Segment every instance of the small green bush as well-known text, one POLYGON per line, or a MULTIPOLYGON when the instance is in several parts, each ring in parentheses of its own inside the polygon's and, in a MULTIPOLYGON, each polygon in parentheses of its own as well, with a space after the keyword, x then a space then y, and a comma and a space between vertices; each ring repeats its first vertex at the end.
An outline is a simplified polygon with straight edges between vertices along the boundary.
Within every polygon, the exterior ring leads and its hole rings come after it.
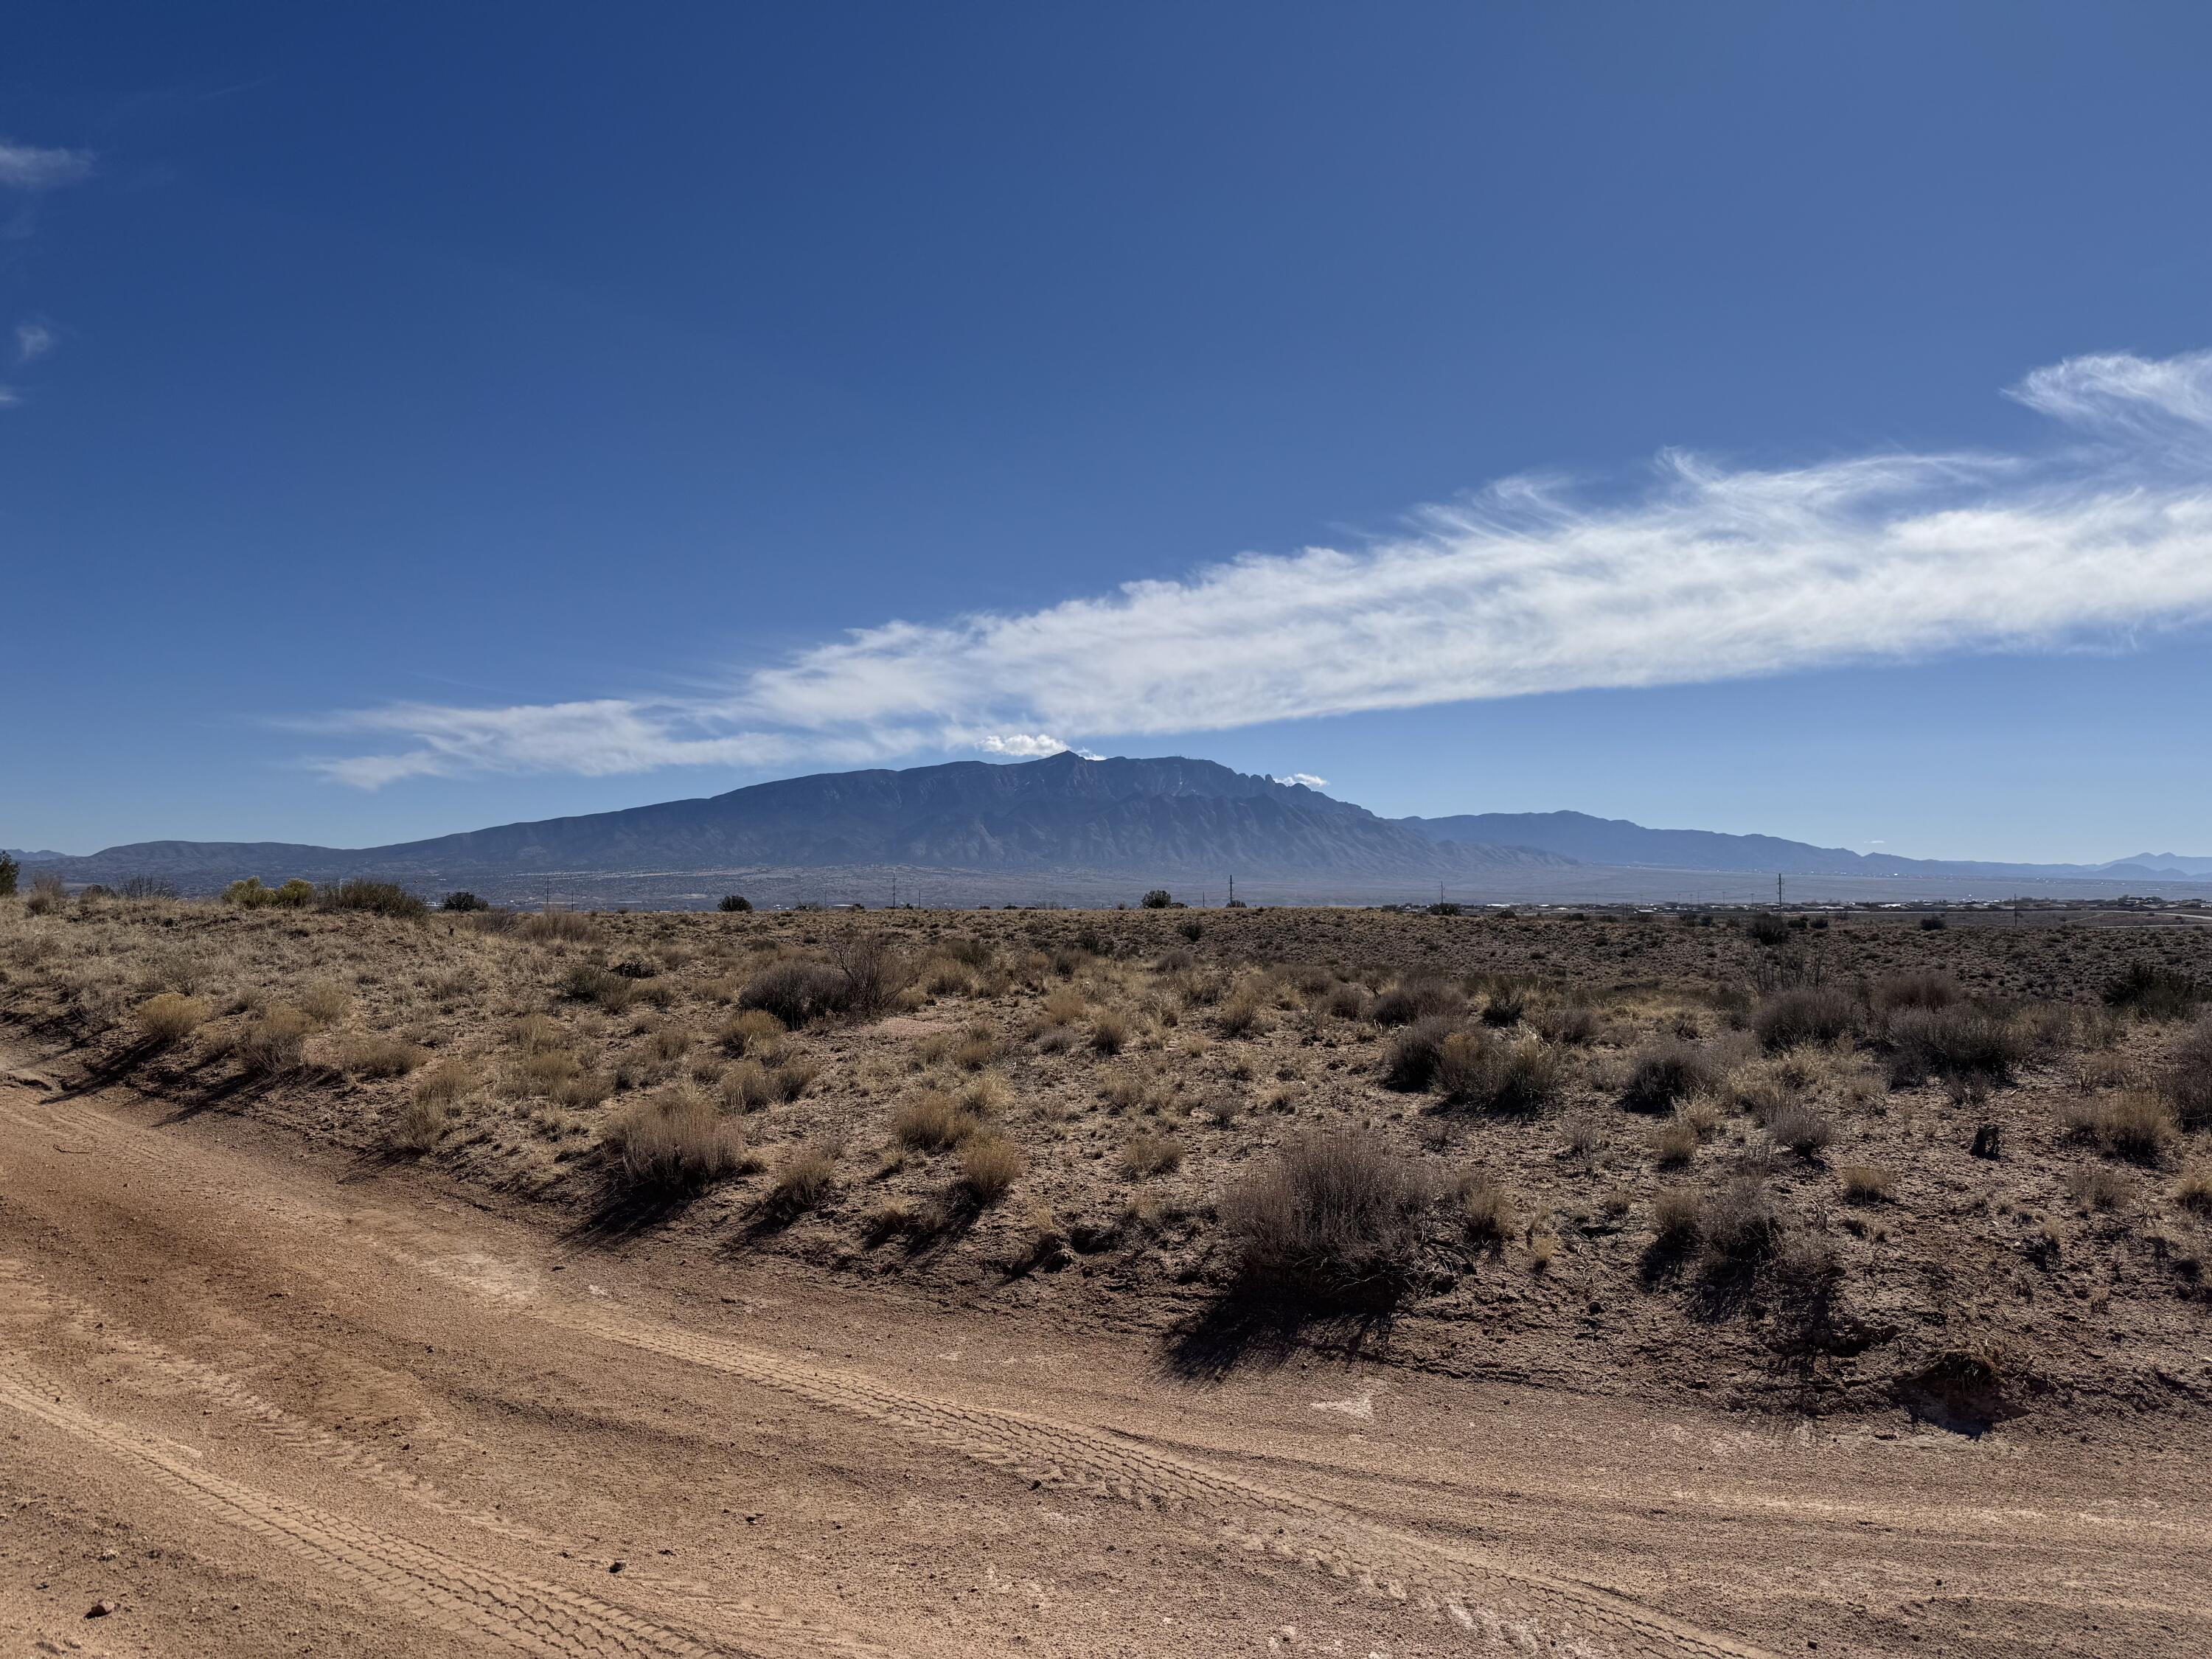
POLYGON ((754 908, 750 902, 743 895, 731 894, 723 896, 719 902, 717 908, 722 913, 739 913, 750 912, 754 908))

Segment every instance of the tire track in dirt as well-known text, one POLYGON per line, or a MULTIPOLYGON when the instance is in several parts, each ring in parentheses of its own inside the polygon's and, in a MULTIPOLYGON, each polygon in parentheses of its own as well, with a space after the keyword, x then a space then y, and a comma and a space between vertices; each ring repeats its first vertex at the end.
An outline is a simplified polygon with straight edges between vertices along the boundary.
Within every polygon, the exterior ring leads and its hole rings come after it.
POLYGON ((1232 1547, 1297 1560, 1363 1589, 1441 1613, 1470 1635, 1525 1653, 1632 1659, 1771 1659, 1765 1650, 1671 1620, 1607 1592, 1522 1572, 1474 1554, 1368 1523, 1328 1503, 1238 1479, 1200 1462, 1165 1454, 1120 1436, 1000 1409, 950 1404, 903 1393, 854 1373, 816 1366, 714 1337, 582 1314, 565 1320, 549 1307, 534 1312, 612 1342, 736 1376, 846 1415, 858 1416, 1043 1486, 1073 1488, 1198 1519, 1232 1547))
POLYGON ((482 1564, 465 1562, 434 1549, 199 1469, 189 1452, 178 1443, 108 1421, 70 1404, 44 1381, 11 1364, 0 1364, 0 1403, 129 1467, 198 1511, 395 1604, 412 1618, 449 1634, 471 1636, 549 1659, 700 1659, 728 1650, 653 1623, 599 1599, 482 1564))
MULTIPOLYGON (((592 1552, 586 1543, 469 1504, 424 1478, 392 1467, 365 1446, 297 1417, 258 1395, 228 1373, 175 1353, 46 1284, 20 1261, 0 1257, 0 1281, 21 1307, 34 1299, 70 1325, 76 1338, 211 1401, 284 1448, 339 1467, 350 1474, 472 1528, 546 1552, 588 1559, 592 1552)), ((888 1659, 889 1650, 746 1598, 721 1598, 703 1584, 676 1582, 633 1567, 627 1581, 669 1599, 690 1603, 697 1619, 743 1637, 770 1639, 778 1652, 844 1655, 852 1659, 888 1659)))

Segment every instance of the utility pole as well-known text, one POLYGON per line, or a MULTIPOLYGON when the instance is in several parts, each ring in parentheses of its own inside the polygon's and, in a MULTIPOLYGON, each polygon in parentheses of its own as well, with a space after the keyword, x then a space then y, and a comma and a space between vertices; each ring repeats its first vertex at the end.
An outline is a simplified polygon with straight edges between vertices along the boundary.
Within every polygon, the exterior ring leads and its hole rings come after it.
POLYGON ((1777 909, 1782 908, 1784 902, 1784 876, 1778 872, 1777 877, 1777 909))
POLYGON ((1228 879, 1228 904, 1233 908, 1235 902, 1234 883, 1233 874, 1228 879))

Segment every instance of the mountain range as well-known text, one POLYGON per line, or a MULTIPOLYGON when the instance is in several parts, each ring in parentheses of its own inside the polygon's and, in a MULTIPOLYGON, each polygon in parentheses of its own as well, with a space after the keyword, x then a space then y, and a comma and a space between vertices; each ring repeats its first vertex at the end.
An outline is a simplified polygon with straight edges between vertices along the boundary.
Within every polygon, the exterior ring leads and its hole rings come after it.
POLYGON ((499 890, 545 877, 668 876, 749 870, 918 869, 1012 876, 1074 872, 1154 882, 1236 878, 1312 883, 1495 884, 1527 893, 1588 880, 1595 871, 1658 871, 1820 877, 2184 882, 2212 878, 2212 859, 2163 854, 2088 866, 1927 860, 1821 847, 1764 836, 1656 829, 1573 812, 1494 813, 1391 819, 1307 787, 1188 757, 1089 759, 1067 752, 1021 763, 960 762, 898 770, 878 769, 780 780, 708 797, 491 828, 396 844, 350 849, 283 842, 146 842, 115 847, 83 857, 19 854, 22 864, 79 883, 158 876, 188 891, 210 891, 242 875, 322 881, 362 874, 401 880, 427 890, 473 884, 499 890))

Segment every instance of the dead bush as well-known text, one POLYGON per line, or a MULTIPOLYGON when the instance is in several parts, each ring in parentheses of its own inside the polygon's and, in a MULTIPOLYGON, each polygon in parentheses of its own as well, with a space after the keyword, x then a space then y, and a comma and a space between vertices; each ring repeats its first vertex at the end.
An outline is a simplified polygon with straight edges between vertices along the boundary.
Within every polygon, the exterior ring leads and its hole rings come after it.
POLYGON ((538 943, 581 943, 591 939, 596 929, 590 916, 573 911, 548 909, 524 915, 514 926, 514 932, 526 939, 538 943))
POLYGON ((2212 1214, 2212 1166, 2198 1164, 2185 1171, 2174 1187, 2172 1195, 2178 1204, 2203 1214, 2212 1214))
POLYGON ((1718 1272, 1746 1272, 1772 1255, 1781 1242, 1784 1229, 1765 1190, 1755 1179, 1740 1178, 1708 1192, 1700 1204, 1698 1230, 1711 1265, 1718 1272))
POLYGON ((1511 1188, 1493 1176, 1477 1174, 1462 1177, 1455 1192, 1462 1227, 1470 1237, 1490 1243, 1503 1243, 1517 1227, 1517 1206, 1511 1188))
POLYGON ((1240 988, 1222 1004, 1216 1016, 1217 1029, 1225 1036, 1234 1039, 1248 1037, 1265 1029, 1265 1020, 1261 997, 1256 988, 1247 986, 1240 988))
POLYGON ((1456 1035, 1449 1021, 1439 1016, 1419 1020, 1397 1032, 1386 1056, 1384 1079, 1389 1088, 1409 1091, 1426 1091, 1435 1084, 1439 1060, 1447 1040, 1456 1035))
POLYGON ((1925 969, 1888 975, 1875 981, 1869 998, 1875 1011, 1885 1013, 1901 1009, 1941 1010, 1965 1001, 1964 990, 1950 974, 1925 969))
POLYGON ((930 1090, 901 1108, 892 1121, 892 1133, 904 1145, 920 1151, 942 1152, 962 1143, 977 1133, 981 1126, 977 1117, 944 1091, 930 1090))
POLYGON ((345 988, 332 981, 322 980, 311 983, 299 993, 295 1006, 319 1026, 328 1027, 343 1020, 350 1008, 351 996, 345 988))
POLYGON ((1686 1186, 1662 1188, 1653 1200, 1653 1227, 1660 1248, 1678 1253, 1697 1241, 1703 1224, 1704 1209, 1699 1195, 1686 1186))
POLYGON ((2083 1164, 2069 1171, 2066 1186, 2070 1198, 2083 1212, 2115 1210, 2124 1206, 2132 1194, 2132 1182, 2120 1172, 2103 1164, 2083 1164))
POLYGON ((1860 1011, 1856 1001, 1847 994, 1832 987, 1802 986, 1775 993, 1760 1004, 1753 1018, 1753 1028, 1768 1050, 1780 1050, 1808 1043, 1831 1044, 1852 1034, 1860 1024, 1860 1011))
POLYGON ((1804 1105, 1794 1104, 1784 1108, 1767 1121, 1766 1128, 1776 1143, 1804 1158, 1812 1158, 1826 1149, 1834 1138, 1834 1127, 1825 1115, 1804 1105))
POLYGON ((2172 1109, 2162 1097, 2148 1089, 2123 1090, 2100 1103, 2095 1117, 2095 1133, 2103 1150, 2114 1156, 2145 1163, 2156 1162, 2174 1134, 2177 1124, 2172 1109))
POLYGON ((2207 998, 2206 988, 2185 971, 2165 964, 2139 960, 2131 963, 2104 988, 2103 999, 2108 1007, 2133 1012, 2147 1021, 2168 1021, 2189 1018, 2207 998))
POLYGON ((1124 1142, 1121 1151, 1123 1167, 1130 1176, 1139 1178, 1170 1172, 1180 1167, 1183 1156, 1182 1144, 1173 1134, 1139 1130, 1124 1142))
POLYGON ((689 1190, 738 1173, 750 1166, 743 1131, 734 1123, 724 1121, 708 1098, 688 1088, 672 1088, 645 1097, 623 1112, 610 1127, 607 1140, 616 1155, 616 1172, 624 1185, 635 1189, 670 1192, 689 1190))
POLYGON ((2164 1091, 2172 1104, 2180 1126, 2193 1132, 2212 1127, 2212 1018, 2201 1020, 2175 1048, 2163 1077, 2164 1091))
POLYGON ((1658 1128, 1653 1136, 1653 1155, 1655 1163, 1662 1169, 1680 1169, 1692 1161, 1700 1142, 1695 1127, 1678 1115, 1658 1128))
POLYGON ((794 1217, 816 1208, 828 1196, 834 1185, 837 1152, 833 1145, 818 1140, 805 1143, 790 1153, 778 1168, 764 1204, 771 1212, 785 1218, 794 1217))
POLYGON ((1458 988, 1438 977, 1413 976, 1402 979, 1375 998, 1368 1011, 1369 1016, 1378 1026, 1406 1026, 1425 1019, 1458 1016, 1465 1009, 1465 999, 1458 988))
POLYGON ((1889 1170, 1869 1164, 1854 1164, 1844 1165, 1838 1174, 1844 1199, 1854 1204, 1868 1205, 1888 1202, 1893 1194, 1894 1177, 1889 1170))
POLYGON ((1535 1017, 1535 1030, 1547 1041, 1561 1046, 1585 1046, 1594 1040, 1598 1028, 1597 1014, 1587 1003, 1571 1000, 1544 1009, 1535 1017))
POLYGON ((960 1186, 971 1201, 981 1206, 997 1203, 1020 1176, 1025 1165, 1021 1153, 1012 1142, 994 1133, 972 1134, 962 1148, 960 1186))
POLYGON ((1093 1019, 1091 1036, 1091 1047, 1099 1054, 1110 1056, 1120 1054, 1129 1041, 1130 1027, 1127 1018, 1117 1011, 1101 1009, 1093 1019))
POLYGON ((1388 1304, 1412 1282, 1426 1237, 1425 1218, 1433 1197, 1422 1171, 1370 1131, 1346 1131, 1313 1136, 1285 1147, 1267 1167, 1228 1194, 1220 1208, 1223 1228, 1248 1290, 1319 1308, 1388 1304))
POLYGON ((841 969, 826 963, 794 958, 774 962, 751 975, 738 994, 740 1007, 760 1010, 775 1018, 785 1028, 796 1029, 843 1012, 848 1006, 848 980, 841 969))
POLYGON ((298 1009, 276 1003, 246 1022, 235 1037, 234 1054, 248 1072, 260 1076, 273 1076, 297 1069, 303 1061, 305 1040, 314 1023, 298 1009))
POLYGON ((1977 1076, 1993 1079, 2008 1076, 2024 1056, 2025 1042, 2012 1022, 2001 1014, 1961 1004, 1938 1008, 1907 1006, 1893 1011, 1884 1021, 1882 1037, 1888 1050, 1891 1080, 1900 1085, 1917 1083, 1928 1079, 1977 1076))
POLYGON ((387 1036, 366 1035, 348 1039, 340 1050, 339 1064, 343 1071, 356 1076, 374 1079, 387 1079, 408 1075, 422 1064, 426 1056, 423 1051, 414 1044, 387 1036))
POLYGON ((167 1048, 189 1037, 210 1015, 209 1004, 198 999, 167 991, 151 997, 139 1006, 134 1019, 143 1040, 157 1048, 167 1048))
POLYGON ((1711 1091, 1717 1084, 1717 1070, 1710 1054, 1695 1045, 1678 1039, 1667 1039, 1645 1047, 1634 1057, 1623 1090, 1623 1103, 1632 1109, 1650 1112, 1668 1111, 1694 1093, 1711 1091))

